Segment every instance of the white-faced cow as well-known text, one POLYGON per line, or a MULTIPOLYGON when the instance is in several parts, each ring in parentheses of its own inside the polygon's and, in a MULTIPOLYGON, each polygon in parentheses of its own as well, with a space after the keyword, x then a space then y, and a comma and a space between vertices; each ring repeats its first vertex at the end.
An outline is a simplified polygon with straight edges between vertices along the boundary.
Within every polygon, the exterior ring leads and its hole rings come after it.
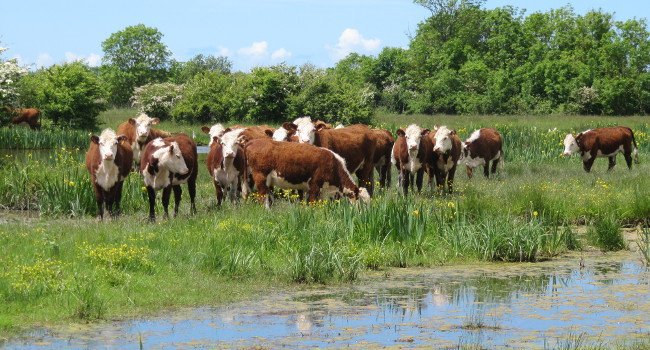
POLYGON ((295 119, 293 122, 287 122, 283 123, 281 127, 275 130, 271 138, 276 141, 284 141, 299 142, 298 136, 296 135, 297 133, 298 126, 304 124, 313 124, 310 116, 306 116, 295 119))
POLYGON ((118 126, 117 134, 124 134, 132 147, 136 169, 141 159, 141 151, 143 150, 147 143, 157 138, 164 138, 172 136, 170 133, 150 127, 159 123, 159 118, 151 118, 142 112, 137 118, 130 118, 118 126))
POLYGON ((439 191, 443 192, 446 184, 448 193, 453 193, 453 183, 458 161, 460 157, 462 148, 460 139, 455 130, 450 129, 445 126, 440 126, 434 132, 427 135, 433 145, 432 157, 429 158, 429 166, 434 175, 437 187, 439 191))
POLYGON ((398 137, 393 146, 392 150, 391 161, 396 167, 399 172, 398 183, 403 190, 404 195, 407 195, 409 187, 413 187, 414 177, 418 192, 421 191, 424 173, 427 167, 427 159, 430 158, 433 146, 430 139, 426 136, 430 133, 429 129, 423 129, 415 124, 411 124, 405 129, 398 129, 397 132, 398 137))
POLYGON ((98 218, 103 219, 104 211, 105 206, 112 217, 120 214, 120 205, 123 182, 128 175, 131 169, 133 161, 133 154, 129 143, 124 135, 117 136, 113 130, 109 129, 105 129, 99 136, 94 135, 89 139, 91 140, 89 148, 86 154, 86 166, 90 174, 91 179, 98 208, 98 218))
POLYGON ((187 182, 191 205, 191 213, 195 213, 196 179, 198 171, 197 151, 195 142, 185 134, 180 134, 164 139, 158 138, 147 144, 142 153, 140 168, 147 190, 149 202, 149 221, 155 221, 155 203, 156 191, 163 189, 162 202, 164 210, 164 217, 168 218, 168 210, 170 195, 173 189, 175 202, 174 217, 178 214, 182 191, 180 185, 187 182))
POLYGON ((490 162, 492 162, 491 171, 493 175, 496 171, 498 166, 503 166, 503 152, 502 148, 503 144, 502 138, 498 131, 492 128, 482 128, 473 132, 467 140, 462 143, 462 148, 461 157, 458 163, 466 165, 466 170, 468 178, 472 178, 473 169, 479 166, 483 166, 483 172, 485 177, 489 177, 490 171, 490 162))
POLYGON ((631 169, 633 156, 636 164, 638 164, 638 151, 633 132, 630 128, 622 126, 610 127, 592 129, 581 132, 575 136, 571 134, 567 134, 564 141, 565 150, 562 155, 567 156, 579 152, 582 158, 584 170, 589 173, 596 158, 601 157, 607 157, 609 161, 608 171, 616 165, 616 156, 620 151, 624 156, 629 169, 631 169))
POLYGON ((308 201, 312 202, 321 199, 330 199, 339 196, 347 197, 352 201, 359 199, 367 202, 370 198, 365 188, 360 188, 356 185, 347 169, 343 158, 330 150, 302 143, 286 142, 280 142, 267 139, 257 139, 247 143, 245 149, 247 165, 252 174, 260 199, 264 199, 267 209, 272 203, 273 199, 272 195, 274 187, 308 191, 308 201))
POLYGON ((245 142, 242 138, 242 134, 247 130, 243 128, 232 130, 227 128, 221 137, 214 135, 206 161, 209 172, 213 180, 217 197, 217 205, 221 204, 224 190, 228 192, 229 198, 233 203, 236 199, 238 189, 241 189, 243 197, 246 198, 249 192, 246 177, 245 156, 243 146, 245 142))

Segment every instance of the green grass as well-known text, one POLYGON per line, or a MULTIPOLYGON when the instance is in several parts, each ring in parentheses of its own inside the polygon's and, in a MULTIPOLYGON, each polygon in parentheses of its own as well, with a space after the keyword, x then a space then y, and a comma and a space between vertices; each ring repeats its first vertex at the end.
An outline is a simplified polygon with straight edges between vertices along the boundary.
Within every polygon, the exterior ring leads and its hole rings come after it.
MULTIPOLYGON (((420 120, 425 127, 444 119, 466 136, 477 126, 501 125, 506 145, 506 165, 502 172, 489 180, 477 175, 469 181, 459 166, 454 195, 439 196, 426 186, 423 193, 403 198, 394 185, 388 190, 380 189, 369 205, 352 205, 344 201, 309 204, 278 200, 270 212, 254 201, 215 208, 214 188, 201 160, 197 189, 198 215, 189 216, 187 190, 183 195, 179 218, 147 224, 147 204, 140 175, 132 173, 125 182, 122 206, 125 216, 99 223, 94 218, 96 210, 89 177, 82 162, 83 152, 58 148, 42 159, 28 153, 22 158, 4 155, 0 160, 0 205, 6 209, 39 212, 39 218, 11 221, 0 226, 0 333, 13 333, 31 325, 112 318, 151 313, 171 307, 214 304, 240 299, 275 286, 288 286, 298 283, 344 283, 355 280, 366 270, 414 266, 433 266, 471 261, 534 261, 553 257, 585 245, 572 228, 576 225, 594 225, 586 241, 605 249, 615 249, 620 226, 638 224, 650 216, 650 163, 644 161, 643 153, 648 151, 647 125, 642 117, 626 119, 637 132, 642 162, 628 171, 621 159, 614 171, 606 172, 607 162, 599 159, 589 175, 584 172, 579 158, 559 158, 563 133, 594 117, 581 117, 572 122, 554 116, 507 124, 510 117, 434 117, 408 116, 378 117, 378 122, 401 125, 420 120), (547 130, 554 121, 563 130, 547 130)), ((101 119, 114 128, 134 110, 112 110, 101 119)), ((200 127, 164 124, 160 128, 190 133, 200 127)), ((608 124, 611 119, 597 119, 598 123, 608 124)))

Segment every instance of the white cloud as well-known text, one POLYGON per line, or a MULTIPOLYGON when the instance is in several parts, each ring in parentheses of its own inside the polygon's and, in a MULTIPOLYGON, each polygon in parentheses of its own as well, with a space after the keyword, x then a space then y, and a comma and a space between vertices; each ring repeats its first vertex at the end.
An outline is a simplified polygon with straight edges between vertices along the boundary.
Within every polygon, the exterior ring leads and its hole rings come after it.
POLYGON ((292 53, 287 50, 283 48, 276 50, 271 54, 271 59, 274 60, 284 60, 290 58, 292 55, 292 53))
POLYGON ((265 40, 260 42, 254 42, 251 46, 247 47, 241 48, 238 50, 238 54, 243 56, 258 57, 262 57, 266 55, 267 54, 268 44, 265 40))
POLYGON ((96 54, 92 53, 86 57, 86 61, 90 67, 97 67, 101 65, 101 56, 100 56, 96 54))
POLYGON ((351 28, 346 28, 339 37, 338 42, 334 47, 328 47, 333 59, 339 60, 353 52, 369 54, 377 52, 382 42, 378 38, 370 39, 366 39, 357 29, 351 28))
POLYGON ((101 63, 101 56, 98 55, 93 53, 89 54, 88 56, 78 55, 74 53, 70 52, 66 52, 65 55, 65 62, 69 63, 72 62, 78 61, 82 61, 86 63, 90 66, 95 67, 99 66, 101 63))
POLYGON ((45 67, 52 65, 54 61, 52 57, 47 53, 43 53, 39 54, 36 61, 36 65, 38 68, 45 67))
POLYGON ((219 46, 217 53, 217 56, 223 56, 228 57, 232 56, 232 53, 230 49, 228 48, 219 46))

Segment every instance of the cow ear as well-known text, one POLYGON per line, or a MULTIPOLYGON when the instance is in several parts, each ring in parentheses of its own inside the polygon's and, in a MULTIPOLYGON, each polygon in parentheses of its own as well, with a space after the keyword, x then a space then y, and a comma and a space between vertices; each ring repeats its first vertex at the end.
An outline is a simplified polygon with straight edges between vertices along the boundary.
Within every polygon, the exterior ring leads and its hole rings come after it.
POLYGON ((229 127, 225 129, 222 134, 224 134, 231 131, 232 129, 229 127))
POLYGON ((282 124, 282 127, 287 130, 295 130, 297 129, 297 125, 293 123, 289 122, 286 122, 282 124))
POLYGON ((322 122, 318 122, 315 126, 316 131, 319 131, 324 129, 328 127, 327 126, 326 124, 322 122))
POLYGON ((404 130, 400 128, 400 130, 399 128, 396 132, 398 136, 400 136, 404 137, 405 135, 405 134, 404 130))
POLYGON ((450 135, 456 135, 456 130, 451 130, 450 135))
POLYGON ((171 153, 175 152, 174 151, 174 146, 172 143, 169 147, 170 154, 171 153))
POLYGON ((435 124, 437 125, 434 125, 433 130, 436 131, 439 129, 439 125, 435 124))
POLYGON ((272 137, 274 133, 271 129, 266 129, 265 132, 266 135, 270 137, 272 137))
POLYGON ((212 138, 213 144, 220 144, 220 142, 221 142, 219 137, 217 136, 215 136, 212 138))
POLYGON ((93 135, 90 137, 90 141, 93 143, 98 144, 99 142, 99 137, 97 135, 93 135))
POLYGON ((127 139, 126 135, 122 134, 121 134, 117 136, 117 142, 119 143, 127 139))
POLYGON ((129 118, 128 121, 128 123, 134 126, 136 125, 136 120, 132 118, 129 118))
POLYGON ((159 118, 154 118, 151 120, 151 124, 154 125, 160 124, 158 123, 160 122, 159 118))
POLYGON ((430 130, 431 129, 425 129, 421 131, 421 135, 424 136, 428 134, 429 134, 430 130))
POLYGON ((204 133, 209 134, 210 128, 207 126, 202 126, 201 129, 204 133))

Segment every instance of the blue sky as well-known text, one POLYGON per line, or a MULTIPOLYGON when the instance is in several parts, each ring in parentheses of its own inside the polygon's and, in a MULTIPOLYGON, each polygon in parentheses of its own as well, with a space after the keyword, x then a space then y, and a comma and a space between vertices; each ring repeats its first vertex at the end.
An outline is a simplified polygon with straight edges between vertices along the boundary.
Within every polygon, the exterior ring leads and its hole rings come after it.
MULTIPOLYGON (((131 25, 142 23, 156 28, 164 34, 163 40, 177 60, 186 60, 198 54, 227 55, 233 63, 236 70, 247 70, 256 65, 269 65, 284 62, 293 65, 311 63, 321 67, 332 66, 348 53, 377 54, 384 47, 408 47, 409 35, 415 33, 418 24, 430 15, 429 11, 408 0, 198 0, 175 1, 129 0, 96 1, 88 0, 49 1, 23 0, 19 1, 1 0, 0 5, 0 46, 9 47, 3 58, 18 58, 20 62, 33 68, 80 59, 94 66, 101 63, 101 42, 113 33, 131 25)), ((527 0, 523 1, 488 0, 484 6, 491 8, 509 5, 527 9, 527 13, 557 8, 570 3, 580 15, 596 7, 615 14, 617 20, 650 17, 650 5, 641 0, 623 1, 600 0, 586 1, 527 0)))

